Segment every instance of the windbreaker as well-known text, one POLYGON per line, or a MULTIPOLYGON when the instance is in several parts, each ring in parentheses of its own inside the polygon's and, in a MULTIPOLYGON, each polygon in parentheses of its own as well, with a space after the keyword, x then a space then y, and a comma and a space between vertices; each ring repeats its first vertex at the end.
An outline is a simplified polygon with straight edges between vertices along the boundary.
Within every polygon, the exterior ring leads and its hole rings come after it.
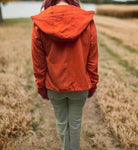
POLYGON ((92 10, 87 11, 79 7, 72 5, 55 5, 51 6, 37 14, 31 17, 33 22, 32 26, 31 43, 32 60, 33 68, 33 72, 35 77, 36 87, 38 89, 38 93, 42 96, 47 95, 47 88, 58 92, 65 92, 78 91, 89 90, 90 93, 94 93, 96 91, 97 85, 99 79, 98 70, 98 53, 97 32, 93 17, 95 12, 92 10))

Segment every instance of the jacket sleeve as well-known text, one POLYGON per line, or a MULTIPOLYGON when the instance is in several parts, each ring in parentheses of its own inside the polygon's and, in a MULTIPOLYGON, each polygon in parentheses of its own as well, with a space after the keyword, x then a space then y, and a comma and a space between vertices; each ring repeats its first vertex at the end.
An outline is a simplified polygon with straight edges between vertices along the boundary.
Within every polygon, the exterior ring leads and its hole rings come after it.
POLYGON ((93 20, 90 25, 90 33, 91 35, 90 40, 90 44, 88 56, 87 69, 89 76, 91 80, 92 86, 89 90, 90 93, 94 93, 96 91, 98 80, 99 82, 98 67, 98 48, 97 33, 96 27, 94 21, 95 20, 93 20))
POLYGON ((38 93, 42 96, 47 95, 47 91, 45 87, 45 80, 47 68, 46 58, 46 54, 44 50, 42 42, 40 37, 41 33, 39 28, 33 23, 32 29, 31 40, 31 51, 32 57, 33 71, 35 78, 36 86, 38 90, 38 93))

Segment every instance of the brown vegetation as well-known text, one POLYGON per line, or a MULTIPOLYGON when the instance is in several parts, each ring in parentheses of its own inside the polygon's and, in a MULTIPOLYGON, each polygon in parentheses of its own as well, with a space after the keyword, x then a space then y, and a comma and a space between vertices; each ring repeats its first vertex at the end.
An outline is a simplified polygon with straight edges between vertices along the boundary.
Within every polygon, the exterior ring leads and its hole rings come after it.
POLYGON ((11 138, 15 138, 19 136, 20 135, 25 135, 28 131, 28 127, 30 126, 32 118, 29 108, 31 106, 29 103, 29 91, 28 93, 26 92, 27 86, 27 81, 25 78, 25 72, 26 74, 25 68, 24 68, 26 64, 24 58, 25 58, 23 42, 24 42, 23 35, 19 28, 11 29, 10 24, 7 24, 3 23, 2 25, 1 23, 0 36, 0 88, 0 148, 1 150, 4 145, 4 144, 9 142, 11 138), (20 33, 20 37, 16 38, 17 34, 17 29, 20 33), (6 31, 5 33, 5 29, 6 27, 6 31), (20 46, 20 50, 18 49, 20 46))
POLYGON ((111 5, 107 4, 109 5, 97 5, 96 10, 96 14, 101 15, 116 17, 125 18, 129 18, 136 17, 134 18, 138 17, 138 6, 136 5, 117 5, 109 4, 111 5))
MULTIPOLYGON (((138 62, 135 60, 137 57, 137 51, 132 48, 131 42, 128 43, 130 47, 125 46, 126 39, 123 35, 128 37, 127 34, 131 32, 133 36, 131 36, 133 44, 135 43, 136 34, 135 30, 128 32, 124 26, 129 23, 130 28, 134 27, 136 28, 136 19, 132 24, 131 20, 125 20, 115 19, 116 23, 112 24, 112 18, 104 17, 104 26, 102 26, 103 21, 101 16, 95 15, 95 21, 97 26, 99 49, 99 75, 100 79, 97 90, 93 97, 87 100, 84 107, 82 123, 81 150, 123 150, 136 150, 137 144, 138 143, 136 135, 138 123, 137 117, 138 93, 138 78, 135 72, 137 68, 134 64, 138 62), (119 31, 123 32, 121 38, 116 31, 119 22, 120 26, 119 31), (117 38, 111 38, 112 35, 117 38), (122 45, 120 40, 124 41, 122 45), (109 30, 106 26, 110 26, 109 30)), ((1 106, 0 115, 0 135, 1 149, 6 150, 13 150, 17 149, 22 150, 26 149, 29 150, 36 150, 40 149, 45 150, 60 150, 60 140, 56 128, 54 113, 51 103, 49 102, 42 101, 37 93, 35 86, 32 68, 31 57, 31 52, 30 48, 31 44, 31 30, 32 24, 31 20, 21 20, 18 23, 15 18, 15 24, 14 20, 10 22, 0 24, 0 47, 0 78, 3 80, 0 80, 0 108, 1 106)))
POLYGON ((138 94, 138 72, 137 63, 138 53, 134 47, 137 48, 132 44, 136 43, 136 33, 138 33, 138 29, 136 26, 135 22, 129 22, 126 18, 126 20, 115 19, 110 17, 103 17, 96 14, 95 21, 97 26, 99 41, 99 48, 101 57, 100 62, 101 62, 99 67, 100 69, 100 78, 101 82, 99 83, 99 87, 96 98, 100 107, 104 114, 104 118, 110 128, 117 137, 120 138, 121 143, 125 146, 125 149, 137 149, 137 134, 138 120, 137 116, 138 94), (129 42, 127 38, 130 37, 131 32, 131 39, 129 42), (135 30, 131 30, 133 25, 134 28, 135 26, 135 30), (125 46, 129 43, 129 47, 125 46))
POLYGON ((124 45, 125 45, 129 48, 133 50, 138 51, 138 44, 137 40, 138 38, 138 27, 137 25, 138 19, 120 19, 111 17, 107 17, 98 15, 96 15, 95 20, 96 24, 98 27, 98 31, 102 32, 103 34, 108 36, 109 37, 119 41, 120 42, 124 45))

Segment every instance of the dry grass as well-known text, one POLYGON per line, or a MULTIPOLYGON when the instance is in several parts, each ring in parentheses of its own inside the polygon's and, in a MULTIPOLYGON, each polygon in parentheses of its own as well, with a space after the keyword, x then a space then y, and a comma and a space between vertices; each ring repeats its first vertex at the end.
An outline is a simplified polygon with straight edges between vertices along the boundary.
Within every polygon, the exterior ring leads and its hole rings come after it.
POLYGON ((136 149, 138 141, 137 140, 137 134, 138 121, 137 114, 138 96, 137 91, 138 83, 138 79, 130 73, 126 72, 125 68, 121 66, 114 61, 114 58, 111 59, 111 57, 105 49, 102 44, 101 50, 102 49, 102 55, 105 55, 104 62, 103 60, 100 69, 100 82, 96 99, 97 99, 99 105, 104 114, 104 118, 107 123, 109 127, 118 138, 120 138, 121 143, 124 145, 124 149, 136 149), (135 83, 137 84, 132 84, 135 83))
POLYGON ((134 18, 138 17, 138 6, 136 5, 117 5, 110 4, 106 5, 97 5, 96 10, 96 14, 101 15, 116 17, 125 18, 129 18, 136 17, 134 18))
POLYGON ((5 143, 9 141, 9 138, 14 137, 16 137, 20 135, 26 134, 27 130, 28 132, 28 127, 31 120, 31 116, 29 112, 28 114, 28 97, 27 97, 24 89, 25 89, 24 81, 14 75, 9 73, 5 75, 5 74, 0 73, 0 107, 1 105, 0 114, 0 144, 1 146, 5 143))
MULTIPOLYGON (((100 107, 104 114, 104 118, 110 128, 117 137, 120 138, 121 143, 123 144, 125 148, 123 149, 137 149, 138 143, 137 139, 138 139, 137 135, 138 119, 137 107, 138 105, 138 78, 137 74, 133 74, 132 69, 129 65, 134 67, 137 73, 137 60, 138 55, 137 51, 134 51, 124 46, 115 39, 111 39, 110 36, 104 35, 106 26, 103 29, 102 26, 97 26, 98 33, 99 39, 100 58, 100 62, 101 62, 99 67, 100 80, 97 96, 96 98, 100 107), (128 65, 124 65, 124 61, 128 63, 128 65)), ((96 16, 95 20, 102 23, 102 20, 100 20, 99 16, 96 16)), ((121 32, 124 32, 125 28, 122 28, 121 32)), ((137 32, 133 30, 134 34, 135 33, 137 32)), ((114 34, 114 30, 112 30, 113 32, 114 34)), ((132 21, 131 24, 133 25, 132 21)), ((119 23, 119 18, 118 21, 119 23)), ((125 19, 124 22, 125 24, 125 19)), ((116 35, 118 34, 117 32, 116 35)))
POLYGON ((100 34, 101 40, 102 38, 102 43, 104 43, 104 45, 107 45, 105 46, 112 50, 113 53, 117 54, 118 58, 119 56, 123 62, 127 62, 130 67, 134 69, 132 70, 135 70, 135 72, 138 72, 138 52, 134 52, 130 50, 127 50, 124 46, 123 48, 122 44, 118 43, 118 41, 114 41, 116 40, 110 38, 110 37, 103 35, 105 34, 100 34))
POLYGON ((24 61, 25 55, 23 51, 23 47, 24 41, 21 41, 22 37, 22 32, 19 38, 19 39, 15 37, 18 35, 16 35, 18 28, 12 29, 11 28, 10 24, 5 24, 5 23, 0 25, 1 26, 0 33, 0 86, 0 137, 0 149, 4 148, 4 145, 9 142, 11 138, 15 138, 19 136, 19 135, 23 135, 27 134, 28 130, 29 125, 30 126, 32 118, 29 108, 31 106, 29 102, 30 96, 29 97, 29 92, 26 92, 27 86, 27 82, 24 77, 25 77, 25 69, 23 68, 25 63, 24 61), (19 52, 17 46, 22 47, 19 52), (5 30, 6 28, 7 32, 6 34, 5 30))
POLYGON ((109 17, 102 16, 98 15, 96 15, 95 20, 98 30, 99 31, 108 36, 112 38, 114 38, 121 42, 122 42, 122 44, 127 46, 129 48, 133 50, 138 51, 138 41, 137 43, 138 35, 138 28, 137 23, 138 19, 134 19, 134 23, 132 19, 132 22, 131 19, 120 19, 109 17))
MULTIPOLYGON (((2 122, 3 126, 0 124, 0 139, 2 143, 0 149, 5 150, 25 150, 23 149, 32 150, 60 150, 60 142, 56 127, 54 114, 51 102, 43 102, 40 98, 35 87, 34 79, 32 69, 30 45, 31 47, 31 28, 32 23, 29 21, 23 21, 19 20, 19 22, 13 20, 10 22, 1 24, 0 37, 0 78, 3 78, 0 81, 0 105, 1 107, 0 114, 3 118, 2 122)), ((137 126, 138 126, 137 115, 138 78, 129 71, 127 67, 119 63, 115 56, 110 54, 107 46, 115 53, 119 55, 122 61, 124 61, 123 56, 125 54, 129 55, 129 51, 125 52, 125 48, 120 42, 121 54, 115 51, 117 44, 115 40, 101 34, 101 26, 97 26, 98 31, 99 51, 99 71, 100 79, 96 93, 92 98, 87 100, 84 109, 82 124, 81 150, 130 150, 136 150, 137 144, 136 138, 137 126)), ((132 64, 128 59, 134 57, 134 53, 130 53, 130 57, 125 59, 131 65, 136 62, 134 59, 132 64)), ((96 23, 100 23, 99 16, 95 16, 96 23)), ((114 25, 110 19, 105 17, 111 24, 111 26, 114 25)), ((122 32, 126 33, 126 29, 124 27, 122 32)), ((105 31, 102 27, 102 32, 105 33, 105 31)), ((120 22, 119 18, 116 22, 120 22)))

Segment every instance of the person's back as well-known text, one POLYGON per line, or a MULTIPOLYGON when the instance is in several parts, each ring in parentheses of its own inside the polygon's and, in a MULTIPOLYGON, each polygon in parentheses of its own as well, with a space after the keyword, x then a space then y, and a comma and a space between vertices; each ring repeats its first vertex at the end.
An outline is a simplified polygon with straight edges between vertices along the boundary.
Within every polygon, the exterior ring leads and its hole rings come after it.
POLYGON ((33 71, 36 79, 36 86, 40 95, 44 98, 50 99, 53 105, 57 122, 58 127, 58 131, 60 135, 63 150, 79 150, 79 138, 80 134, 82 109, 87 98, 92 96, 96 90, 99 79, 98 70, 98 54, 97 33, 95 24, 93 19, 94 11, 86 11, 81 8, 71 5, 66 2, 64 2, 49 7, 37 15, 31 17, 33 21, 32 34, 32 43, 31 47, 32 51, 33 71), (62 130, 68 131, 67 127, 65 123, 67 118, 70 125, 70 136, 72 139, 76 135, 76 139, 73 139, 69 142, 70 144, 65 144, 65 134, 61 135, 62 130), (72 121, 76 115, 76 120, 80 119, 77 124, 72 121), (65 111, 69 108, 68 112, 69 117, 65 111), (74 131, 76 124, 78 129, 74 131), (78 143, 75 147, 74 143, 78 143))
MULTIPOLYGON (((44 51, 46 60, 42 58, 45 56, 39 56, 40 60, 41 67, 37 69, 37 66, 34 66, 34 72, 38 82, 37 86, 38 90, 41 95, 46 95, 45 86, 48 89, 54 90, 59 92, 80 91, 86 90, 90 89, 89 92, 95 92, 96 88, 96 84, 98 83, 98 48, 96 30, 93 18, 94 11, 86 11, 82 9, 72 5, 56 5, 50 7, 44 11, 37 15, 31 17, 34 23, 33 34, 35 34, 36 40, 39 46, 43 46, 44 51), (37 71, 42 72, 42 76, 37 75, 37 71), (45 82, 42 80, 46 77, 45 82), (38 39, 41 38, 41 41, 38 39), (46 73, 46 75, 43 74, 46 73)), ((35 57, 38 57, 38 54, 34 52, 34 57, 33 62, 37 61, 35 57)), ((32 48, 35 43, 32 42, 32 48)))

